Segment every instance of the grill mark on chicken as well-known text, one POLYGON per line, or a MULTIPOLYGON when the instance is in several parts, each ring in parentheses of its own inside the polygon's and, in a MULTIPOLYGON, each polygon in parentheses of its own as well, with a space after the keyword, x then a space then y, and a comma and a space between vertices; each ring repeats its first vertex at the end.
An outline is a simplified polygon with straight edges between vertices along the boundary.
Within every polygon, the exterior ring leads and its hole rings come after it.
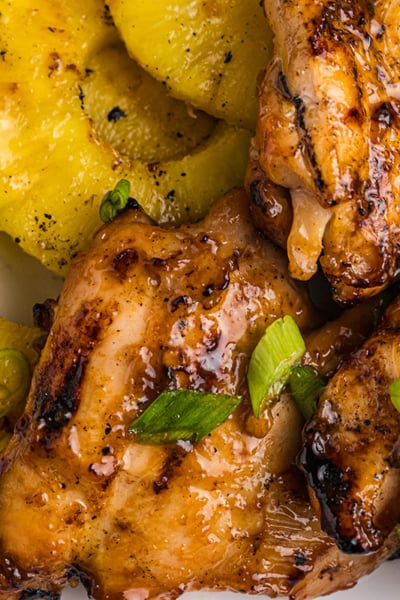
POLYGON ((348 559, 321 530, 317 516, 312 512, 301 473, 293 465, 300 443, 302 419, 287 394, 259 421, 251 414, 245 377, 249 358, 266 325, 282 314, 293 314, 303 332, 317 320, 304 288, 288 278, 284 255, 255 231, 249 218, 247 196, 239 189, 215 204, 204 222, 164 231, 128 209, 100 231, 91 248, 76 258, 62 292, 55 320, 35 375, 23 425, 12 439, 0 483, 0 595, 17 599, 24 589, 60 591, 69 579, 82 578, 90 596, 102 600, 116 600, 142 589, 151 597, 172 596, 201 587, 212 589, 234 589, 258 594, 289 595, 294 600, 301 600, 344 587, 377 565, 400 544, 396 535, 374 556, 348 559), (130 423, 164 389, 179 387, 243 395, 243 402, 226 421, 193 447, 139 445, 127 430, 130 423), (40 437, 43 426, 33 409, 38 388, 46 381, 55 399, 75 358, 83 358, 82 376, 76 389, 80 401, 71 419, 51 435, 52 452, 43 451, 40 437), (138 261, 121 261, 124 277, 112 263, 126 248, 138 250, 138 261), (214 289, 208 298, 202 294, 212 284, 214 289))
MULTIPOLYGON (((329 60, 329 55, 334 55, 336 48, 336 44, 343 44, 351 50, 354 44, 356 50, 360 36, 359 32, 365 23, 363 17, 359 13, 361 5, 357 6, 357 15, 355 15, 353 2, 327 3, 323 5, 321 15, 309 38, 311 53, 315 57, 323 57, 329 60)), ((338 203, 338 198, 328 192, 321 171, 318 166, 318 158, 312 148, 312 137, 310 134, 306 148, 310 156, 310 162, 315 172, 314 181, 318 190, 323 196, 325 202, 332 207, 338 203)), ((362 88, 358 83, 358 67, 357 63, 352 66, 353 77, 358 94, 358 100, 361 104, 350 106, 343 120, 350 126, 349 120, 356 122, 361 127, 364 119, 361 103, 363 92, 362 88)), ((354 175, 353 189, 344 184, 348 198, 352 198, 360 184, 357 174, 354 175)), ((364 41, 365 47, 369 46, 368 40, 369 36, 365 35, 364 41)))
POLYGON ((115 600, 137 588, 148 590, 149 598, 202 587, 286 595, 298 600, 343 586, 374 567, 397 546, 392 540, 372 558, 348 561, 322 531, 309 503, 303 481, 292 465, 299 446, 302 421, 289 397, 282 398, 260 424, 251 414, 245 376, 250 355, 267 324, 282 314, 293 314, 304 331, 316 319, 304 289, 288 278, 284 256, 251 227, 246 194, 237 190, 215 205, 204 222, 171 230, 158 228, 130 209, 101 230, 90 249, 76 258, 60 298, 54 322, 35 375, 27 409, 7 453, 0 481, 0 594, 16 598, 26 589, 60 591, 70 577, 82 577, 91 597, 115 600), (128 431, 129 424, 164 389, 179 387, 243 395, 244 401, 233 415, 192 448, 139 445, 128 431), (58 407, 60 389, 72 390, 73 407, 64 405, 53 429, 52 402, 58 407), (326 573, 334 565, 340 565, 340 579, 329 579, 326 573), (72 367, 76 369, 67 387, 64 383, 72 367), (202 295, 212 285, 211 297, 202 295), (37 394, 48 394, 43 402, 37 394))
MULTIPOLYGON (((312 167, 314 182, 319 192, 323 193, 326 187, 321 170, 318 165, 318 161, 316 155, 313 145, 311 135, 306 126, 305 113, 305 105, 301 97, 295 95, 290 98, 295 108, 297 123, 302 133, 300 137, 299 147, 307 159, 308 164, 312 167)), ((335 205, 337 200, 331 199, 326 202, 330 205, 335 205)))
POLYGON ((42 443, 48 445, 46 441, 50 434, 62 429, 69 421, 78 407, 80 398, 79 387, 84 373, 85 359, 82 357, 78 357, 66 372, 60 388, 54 393, 50 394, 45 388, 43 392, 40 388, 40 383, 38 384, 39 388, 35 396, 35 409, 37 412, 37 419, 46 425, 46 433, 41 433, 42 443))
POLYGON ((400 436, 400 415, 393 406, 389 394, 389 383, 399 376, 398 342, 400 329, 399 313, 400 299, 396 299, 386 311, 384 319, 379 328, 332 378, 322 396, 316 413, 304 430, 304 447, 299 457, 299 462, 307 475, 310 488, 320 511, 323 527, 343 551, 349 553, 363 553, 374 552, 380 547, 400 518, 400 510, 397 499, 400 492, 400 472, 393 459, 397 452, 400 436))
MULTIPOLYGON (((264 6, 275 34, 275 57, 260 84, 260 106, 256 140, 260 168, 273 183, 284 187, 290 192, 293 212, 287 246, 291 273, 300 279, 308 279, 314 274, 318 258, 338 301, 351 303, 372 296, 393 282, 398 274, 400 237, 399 232, 397 171, 400 160, 399 84, 400 74, 398 18, 399 7, 395 4, 343 1, 336 2, 304 0, 300 3, 278 1, 264 6), (302 210, 306 198, 308 207, 302 210)), ((269 234, 275 235, 272 216, 267 213, 256 224, 269 234)), ((247 184, 248 189, 259 173, 252 165, 247 184)))
POLYGON ((173 478, 176 471, 182 464, 186 455, 187 454, 185 450, 178 447, 172 447, 167 456, 160 474, 160 476, 157 480, 153 482, 153 488, 156 495, 160 494, 163 490, 168 490, 169 485, 169 481, 173 478))
MULTIPOLYGON (((94 347, 100 335, 99 314, 96 313, 97 305, 90 306, 83 306, 77 314, 73 327, 78 333, 78 339, 72 340, 66 339, 60 342, 58 351, 47 368, 45 376, 38 375, 36 391, 33 401, 33 408, 36 420, 41 424, 39 436, 44 447, 51 448, 53 435, 61 431, 65 425, 69 422, 78 408, 80 400, 80 388, 90 353, 94 347)), ((56 330, 50 343, 58 343, 58 334, 56 330)))
MULTIPOLYGON (((311 55, 317 58, 323 57, 329 60, 329 55, 334 55, 337 44, 342 44, 351 50, 354 44, 354 51, 357 52, 357 43, 360 38, 360 31, 365 25, 365 18, 360 14, 361 4, 357 4, 357 10, 355 15, 354 2, 329 2, 323 5, 320 18, 314 24, 314 28, 308 40, 311 48, 311 55)), ((307 140, 306 149, 309 155, 310 163, 314 171, 314 181, 317 189, 322 195, 327 205, 334 206, 338 203, 338 198, 328 192, 319 164, 317 155, 312 146, 312 137, 309 133, 307 140)), ((358 66, 356 62, 352 67, 354 81, 358 94, 358 100, 360 104, 349 107, 347 114, 343 118, 348 126, 350 120, 356 122, 361 128, 364 118, 361 102, 363 94, 362 88, 358 83, 358 66)), ((364 32, 364 48, 369 47, 371 39, 369 35, 364 32)), ((345 184, 348 198, 352 198, 352 189, 345 184)), ((359 184, 357 174, 355 174, 354 194, 359 184)), ((306 129, 303 116, 302 127, 306 129)))
MULTIPOLYGON (((342 533, 338 533, 337 512, 347 510, 356 527, 356 515, 361 510, 353 499, 358 490, 354 484, 355 476, 350 470, 342 471, 335 462, 324 459, 318 460, 316 453, 307 446, 298 457, 302 465, 306 465, 309 482, 315 493, 317 499, 321 506, 321 521, 322 527, 335 541, 343 552, 351 554, 367 551, 353 538, 342 537, 342 533)), ((368 531, 368 536, 374 547, 379 547, 382 542, 382 531, 374 527, 372 515, 365 511, 361 511, 365 513, 362 528, 368 531)))

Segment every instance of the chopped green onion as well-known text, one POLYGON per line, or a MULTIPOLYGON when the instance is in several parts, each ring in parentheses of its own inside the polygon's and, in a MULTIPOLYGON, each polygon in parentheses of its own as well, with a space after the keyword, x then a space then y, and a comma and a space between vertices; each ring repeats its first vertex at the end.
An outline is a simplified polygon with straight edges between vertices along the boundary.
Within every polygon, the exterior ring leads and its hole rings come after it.
POLYGON ((326 385, 325 380, 316 370, 308 366, 299 366, 294 368, 289 378, 289 383, 292 395, 298 407, 307 421, 310 418, 316 410, 319 398, 326 385))
POLYGON ((254 413, 258 418, 262 408, 273 401, 280 393, 288 380, 292 369, 298 365, 306 349, 304 341, 295 321, 290 315, 276 320, 266 328, 265 332, 253 352, 250 360, 247 378, 250 396, 254 413))
POLYGON ((137 443, 152 445, 171 443, 182 441, 197 442, 209 433, 229 416, 241 402, 241 397, 190 390, 166 390, 160 394, 140 416, 129 427, 129 431, 135 433, 137 443))
POLYGON ((30 387, 31 375, 30 363, 24 354, 20 350, 4 348, 0 350, 0 417, 7 415, 10 411, 14 412, 22 407, 30 387))
POLYGON ((128 203, 130 191, 130 182, 122 178, 116 185, 114 189, 106 193, 100 205, 99 213, 101 220, 105 223, 112 220, 116 216, 117 212, 123 209, 128 203))
POLYGON ((389 391, 391 400, 396 409, 400 412, 400 378, 398 378, 391 383, 389 387, 389 391))

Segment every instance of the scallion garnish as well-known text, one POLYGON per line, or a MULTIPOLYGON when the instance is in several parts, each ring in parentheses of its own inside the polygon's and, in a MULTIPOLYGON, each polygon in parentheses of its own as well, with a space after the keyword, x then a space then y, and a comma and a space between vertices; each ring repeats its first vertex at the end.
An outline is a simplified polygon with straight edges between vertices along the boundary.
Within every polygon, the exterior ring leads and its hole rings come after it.
POLYGON ((392 382, 389 386, 389 392, 391 400, 396 409, 400 412, 400 378, 398 378, 392 382))
POLYGON ((135 433, 137 442, 143 444, 154 445, 187 441, 194 443, 199 441, 227 418, 241 402, 241 397, 190 390, 166 390, 159 395, 150 405, 129 427, 129 431, 135 433))
POLYGON ((31 375, 31 370, 29 362, 25 355, 19 350, 12 348, 4 348, 0 350, 0 418, 12 411, 16 411, 22 407, 30 387, 31 375))
POLYGON ((123 209, 128 203, 130 191, 130 182, 122 178, 116 185, 114 189, 106 193, 100 205, 99 213, 101 220, 105 223, 112 220, 116 216, 117 212, 123 209))
POLYGON ((275 399, 286 385, 293 367, 297 366, 306 350, 304 341, 295 321, 290 315, 276 320, 268 326, 263 336, 258 343, 251 357, 247 377, 250 396, 254 414, 259 417, 261 409, 275 399))
POLYGON ((326 385, 325 380, 316 370, 308 366, 297 366, 292 371, 289 378, 289 384, 292 395, 298 407, 306 420, 310 419, 317 407, 318 400, 322 392, 326 385))

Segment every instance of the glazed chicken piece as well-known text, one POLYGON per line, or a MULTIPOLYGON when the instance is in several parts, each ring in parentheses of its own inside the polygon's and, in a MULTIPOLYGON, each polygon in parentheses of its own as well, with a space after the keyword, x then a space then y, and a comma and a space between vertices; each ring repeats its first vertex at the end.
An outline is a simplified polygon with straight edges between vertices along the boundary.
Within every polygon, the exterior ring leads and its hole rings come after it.
POLYGON ((137 600, 172 597, 193 589, 230 589, 305 599, 353 584, 363 574, 370 571, 394 550, 399 538, 389 540, 382 551, 370 557, 349 560, 321 530, 319 520, 311 509, 303 476, 294 465, 301 441, 302 418, 287 394, 257 421, 249 406, 246 377, 249 356, 267 324, 283 314, 292 314, 303 331, 314 324, 316 317, 303 288, 289 279, 285 255, 264 239, 252 226, 245 193, 238 189, 216 204, 203 222, 165 230, 151 223, 138 208, 129 208, 99 232, 92 246, 75 260, 60 298, 53 325, 35 374, 27 406, 1 464, 0 491, 0 598, 12 599, 34 594, 57 594, 69 582, 83 581, 93 598, 137 600), (183 442, 159 446, 139 444, 127 428, 162 390, 184 388, 243 395, 243 400, 236 411, 195 446, 183 442))
MULTIPOLYGON (((273 60, 260 83, 258 124, 255 143, 258 165, 266 180, 289 190, 293 217, 286 211, 286 226, 291 229, 286 243, 292 277, 307 280, 314 274, 319 260, 338 300, 352 302, 375 294, 393 281, 399 266, 400 189, 398 183, 400 150, 400 2, 342 0, 337 2, 278 0, 265 3, 265 9, 275 35, 273 60)), ((246 187, 257 194, 263 177, 255 177, 253 166, 246 187)), ((274 211, 269 220, 277 219, 274 211)), ((270 223, 266 231, 274 228, 270 223)))
POLYGON ((338 371, 330 381, 320 400, 317 412, 304 430, 304 448, 301 453, 300 462, 306 474, 317 511, 321 514, 322 526, 335 540, 342 550, 349 553, 368 553, 379 549, 400 519, 400 414, 394 407, 390 398, 389 384, 400 376, 400 296, 388 309, 378 329, 349 360, 338 371))

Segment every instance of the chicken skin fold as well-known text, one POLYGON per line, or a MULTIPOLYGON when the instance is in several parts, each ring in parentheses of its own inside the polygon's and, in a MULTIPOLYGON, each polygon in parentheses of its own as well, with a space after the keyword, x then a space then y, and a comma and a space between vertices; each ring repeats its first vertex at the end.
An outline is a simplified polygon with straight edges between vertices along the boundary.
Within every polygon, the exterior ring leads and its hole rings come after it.
POLYGON ((25 598, 34 594, 57 595, 68 582, 83 581, 91 595, 98 600, 172 598, 192 589, 227 589, 291 597, 300 600, 352 585, 360 575, 370 571, 394 550, 391 542, 375 555, 350 560, 321 529, 318 517, 311 509, 303 476, 294 464, 301 442, 302 417, 287 394, 258 420, 252 415, 245 378, 250 355, 267 324, 283 314, 293 315, 303 332, 315 324, 314 309, 302 287, 288 277, 286 256, 253 229, 245 193, 236 189, 215 205, 203 222, 172 229, 160 228, 149 221, 139 208, 129 208, 99 231, 91 247, 75 259, 55 312, 55 318, 35 374, 26 410, 1 463, 0 492, 0 598, 25 598), (181 388, 243 395, 243 401, 232 415, 197 444, 140 445, 127 428, 162 390, 181 388))
POLYGON ((364 553, 373 552, 380 548, 400 519, 399 495, 400 491, 400 414, 395 408, 390 398, 389 385, 400 376, 400 296, 386 311, 381 324, 375 332, 332 377, 320 400, 317 412, 304 429, 304 447, 300 456, 300 462, 306 474, 317 511, 321 514, 322 526, 336 541, 342 550, 349 553, 364 553))
MULTIPOLYGON (((287 200, 281 196, 280 213, 286 215, 286 227, 290 228, 286 243, 292 277, 307 280, 316 272, 318 259, 338 301, 350 303, 369 297, 386 287, 394 280, 399 268, 400 189, 398 179, 400 160, 400 2, 342 0, 337 2, 278 0, 265 3, 265 9, 274 33, 274 59, 260 82, 258 123, 255 141, 257 160, 265 179, 289 191, 292 214, 286 208, 287 200)), ((265 188, 261 177, 254 177, 246 185, 259 200, 260 185, 265 188)), ((265 230, 270 231, 277 216, 276 210, 265 230)))

